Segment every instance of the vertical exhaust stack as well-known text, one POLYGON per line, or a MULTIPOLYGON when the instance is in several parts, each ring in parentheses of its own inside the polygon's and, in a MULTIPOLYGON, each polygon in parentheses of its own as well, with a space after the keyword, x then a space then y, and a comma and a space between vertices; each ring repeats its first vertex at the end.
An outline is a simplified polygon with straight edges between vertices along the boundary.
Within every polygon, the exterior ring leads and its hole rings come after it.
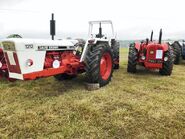
POLYGON ((150 40, 152 43, 153 39, 153 31, 152 29, 150 40))
POLYGON ((52 12, 52 19, 50 21, 50 33, 52 40, 54 40, 55 32, 55 25, 54 14, 52 12))
POLYGON ((102 32, 101 21, 100 23, 99 26, 100 24, 99 31, 99 37, 102 38, 102 32))
POLYGON ((163 43, 162 42, 162 29, 160 29, 159 38, 159 44, 163 43))

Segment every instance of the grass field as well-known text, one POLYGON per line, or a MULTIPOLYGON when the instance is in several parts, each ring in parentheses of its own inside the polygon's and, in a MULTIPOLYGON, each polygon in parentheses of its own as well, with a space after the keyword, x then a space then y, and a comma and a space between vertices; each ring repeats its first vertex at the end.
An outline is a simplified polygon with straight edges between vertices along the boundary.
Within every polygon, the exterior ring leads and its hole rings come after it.
POLYGON ((185 63, 174 67, 173 74, 169 77, 161 76, 155 71, 139 70, 137 74, 129 74, 126 72, 127 62, 127 49, 121 49, 121 66, 120 70, 115 71, 113 75, 112 82, 108 85, 96 91, 87 91, 84 86, 84 75, 81 75, 70 81, 57 82, 53 77, 40 79, 33 81, 17 81, 13 83, 4 80, 0 82, 0 138, 82 138, 99 138, 103 139, 112 138, 134 138, 138 139, 149 138, 174 138, 185 139, 185 63))

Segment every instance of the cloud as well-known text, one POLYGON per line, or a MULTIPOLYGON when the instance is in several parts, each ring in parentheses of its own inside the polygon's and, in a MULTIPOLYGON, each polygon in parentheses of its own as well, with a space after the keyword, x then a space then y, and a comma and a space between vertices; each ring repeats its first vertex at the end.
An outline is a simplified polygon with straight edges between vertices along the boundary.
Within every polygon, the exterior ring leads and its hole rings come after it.
POLYGON ((148 37, 152 29, 155 32, 154 37, 158 38, 158 33, 160 28, 163 28, 164 38, 172 37, 173 38, 177 37, 181 38, 185 37, 185 29, 184 31, 185 19, 183 17, 185 1, 183 0, 154 0, 141 0, 137 1, 133 0, 117 0, 116 2, 113 0, 80 0, 76 1, 72 0, 9 0, 0 0, 0 22, 3 27, 0 27, 0 35, 5 35, 11 33, 17 32, 18 34, 22 34, 27 37, 42 37, 44 38, 48 36, 49 28, 49 21, 51 17, 50 13, 54 12, 55 14, 57 34, 58 37, 74 36, 79 35, 83 36, 87 36, 88 26, 88 21, 93 20, 105 20, 109 19, 113 21, 115 29, 117 36, 121 39, 139 39, 148 37))
POLYGON ((15 5, 22 3, 22 2, 26 0, 0 0, 0 8, 3 7, 15 5))

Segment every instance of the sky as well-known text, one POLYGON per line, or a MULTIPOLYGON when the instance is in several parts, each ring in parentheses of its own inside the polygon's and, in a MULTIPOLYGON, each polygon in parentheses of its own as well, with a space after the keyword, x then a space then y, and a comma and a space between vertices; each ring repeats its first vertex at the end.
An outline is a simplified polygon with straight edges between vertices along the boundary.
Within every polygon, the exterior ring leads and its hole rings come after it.
POLYGON ((88 28, 88 21, 95 20, 112 20, 116 34, 118 39, 128 40, 133 39, 144 39, 150 36, 151 30, 154 30, 154 38, 158 38, 160 28, 164 29, 163 30, 163 39, 185 39, 185 21, 184 10, 185 0, 0 0, 0 38, 4 37, 10 34, 16 33, 21 35, 26 38, 43 38, 47 39, 50 38, 49 33, 49 21, 51 17, 51 13, 55 13, 56 25, 56 38, 60 39, 68 37, 77 38, 87 38, 88 28))

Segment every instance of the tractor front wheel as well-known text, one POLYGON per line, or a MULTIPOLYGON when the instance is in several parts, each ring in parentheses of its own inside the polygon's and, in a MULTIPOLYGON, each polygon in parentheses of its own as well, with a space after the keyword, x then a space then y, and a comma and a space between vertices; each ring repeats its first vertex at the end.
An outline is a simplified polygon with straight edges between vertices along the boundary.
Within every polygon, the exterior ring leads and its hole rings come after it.
POLYGON ((169 59, 166 61, 164 61, 162 69, 159 70, 159 73, 162 75, 166 75, 167 76, 171 75, 173 68, 173 51, 170 45, 168 51, 165 52, 164 57, 167 57, 169 59))
POLYGON ((137 69, 136 68, 138 56, 138 52, 136 48, 135 49, 135 44, 133 43, 134 44, 130 44, 129 49, 128 59, 127 72, 134 73, 136 73, 137 69))
POLYGON ((104 86, 110 82, 112 77, 114 63, 113 65, 113 54, 111 48, 106 44, 105 44, 102 43, 95 46, 91 46, 88 51, 87 53, 85 62, 86 66, 86 74, 87 82, 90 83, 99 83, 100 87, 104 86))

